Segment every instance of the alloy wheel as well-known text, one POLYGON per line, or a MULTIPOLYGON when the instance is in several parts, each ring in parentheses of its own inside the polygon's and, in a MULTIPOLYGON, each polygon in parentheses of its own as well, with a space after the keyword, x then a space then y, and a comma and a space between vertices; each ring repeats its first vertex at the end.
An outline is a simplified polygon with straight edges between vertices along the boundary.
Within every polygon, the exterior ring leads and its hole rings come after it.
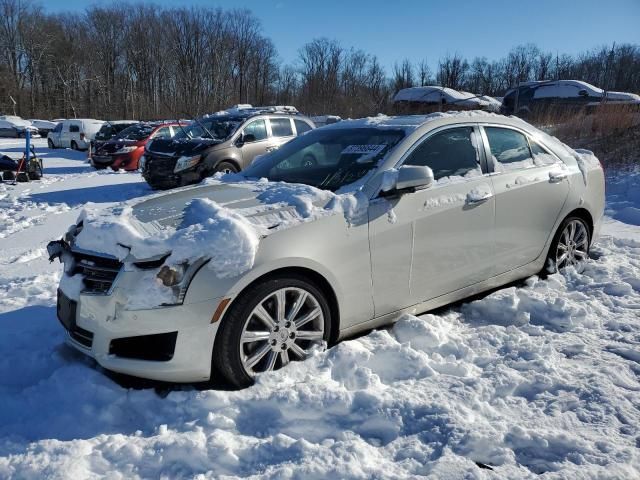
POLYGON ((589 241, 589 234, 586 226, 581 220, 573 219, 566 225, 557 242, 555 259, 557 270, 569 266, 573 266, 577 269, 581 269, 588 257, 589 241))
POLYGON ((301 288, 293 287, 285 287, 272 292, 260 301, 245 321, 240 338, 240 358, 247 373, 252 376, 260 372, 269 371, 285 366, 292 360, 305 359, 314 344, 321 342, 324 338, 324 316, 319 302, 311 293, 301 288))

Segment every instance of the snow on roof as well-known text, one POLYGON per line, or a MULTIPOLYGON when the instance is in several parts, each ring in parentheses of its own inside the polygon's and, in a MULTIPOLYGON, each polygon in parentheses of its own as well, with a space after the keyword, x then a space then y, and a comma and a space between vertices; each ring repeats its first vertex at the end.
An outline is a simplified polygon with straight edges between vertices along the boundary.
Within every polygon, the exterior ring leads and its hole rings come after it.
POLYGON ((411 102, 439 103, 444 99, 444 103, 455 104, 462 106, 488 106, 496 103, 483 96, 479 96, 469 92, 455 90, 447 87, 433 86, 422 86, 420 87, 412 87, 400 90, 396 94, 393 99, 394 102, 406 101, 411 102))
POLYGON ((389 116, 381 114, 374 117, 369 117, 358 119, 349 119, 323 127, 323 129, 356 128, 362 128, 371 127, 392 129, 395 128, 403 130, 408 134, 426 123, 446 118, 456 118, 461 120, 473 118, 477 120, 482 117, 493 120, 500 119, 507 119, 507 117, 488 112, 475 110, 461 111, 437 112, 425 115, 417 115, 389 116))

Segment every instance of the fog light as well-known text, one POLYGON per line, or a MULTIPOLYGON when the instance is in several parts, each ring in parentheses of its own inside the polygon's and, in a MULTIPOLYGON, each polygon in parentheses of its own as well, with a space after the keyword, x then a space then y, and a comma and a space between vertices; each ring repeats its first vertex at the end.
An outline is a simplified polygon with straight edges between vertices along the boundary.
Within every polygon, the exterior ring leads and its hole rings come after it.
POLYGON ((170 287, 178 284, 182 281, 185 269, 183 266, 168 266, 166 265, 162 267, 156 277, 161 280, 164 286, 170 287))

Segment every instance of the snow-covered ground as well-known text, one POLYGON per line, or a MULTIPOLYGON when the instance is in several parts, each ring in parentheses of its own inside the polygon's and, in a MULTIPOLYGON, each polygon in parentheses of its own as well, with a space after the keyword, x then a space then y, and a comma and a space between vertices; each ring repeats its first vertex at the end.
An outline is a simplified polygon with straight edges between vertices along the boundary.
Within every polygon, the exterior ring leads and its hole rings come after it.
MULTIPOLYGON (((42 139, 36 142, 46 164, 44 181, 16 185, 0 184, 0 478, 290 478, 533 478, 544 472, 546 478, 640 478, 640 171, 611 175, 607 184, 608 208, 603 234, 584 273, 569 272, 543 280, 533 277, 520 284, 418 318, 407 316, 392 328, 373 332, 260 378, 256 386, 239 392, 188 387, 169 389, 127 389, 104 374, 93 363, 63 344, 63 333, 55 315, 55 295, 61 265, 46 261, 45 242, 59 238, 87 201, 101 206, 152 193, 137 173, 94 172, 84 161, 84 154, 67 150, 47 150, 42 139)), ((18 156, 19 142, 1 140, 0 151, 18 156)))

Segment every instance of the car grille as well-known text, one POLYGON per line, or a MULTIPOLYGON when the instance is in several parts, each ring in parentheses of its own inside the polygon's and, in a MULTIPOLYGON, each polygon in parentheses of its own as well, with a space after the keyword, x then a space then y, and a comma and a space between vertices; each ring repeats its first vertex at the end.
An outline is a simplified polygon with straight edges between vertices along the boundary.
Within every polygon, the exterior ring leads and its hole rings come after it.
POLYGON ((73 251, 75 263, 73 274, 78 274, 82 275, 85 287, 82 293, 97 294, 106 294, 110 293, 111 288, 122 267, 123 264, 115 258, 90 255, 73 251))
POLYGON ((172 175, 178 158, 172 157, 168 157, 156 156, 145 152, 146 163, 144 168, 146 172, 153 172, 154 175, 172 175))

